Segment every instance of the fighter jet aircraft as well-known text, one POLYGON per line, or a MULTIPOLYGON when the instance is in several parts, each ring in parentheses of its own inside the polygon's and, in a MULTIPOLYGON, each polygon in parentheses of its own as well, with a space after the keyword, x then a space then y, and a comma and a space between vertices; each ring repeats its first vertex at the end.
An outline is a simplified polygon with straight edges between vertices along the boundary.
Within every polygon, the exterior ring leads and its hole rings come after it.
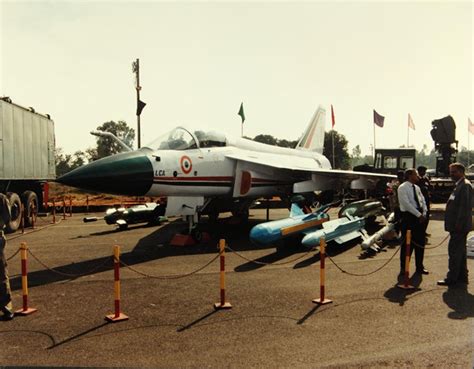
POLYGON ((346 186, 356 189, 366 189, 374 186, 377 181, 391 179, 395 176, 388 175, 332 169, 329 161, 323 154, 326 110, 319 106, 295 148, 283 148, 260 143, 244 138, 232 138, 214 131, 206 132, 178 127, 138 150, 118 154, 95 161, 68 173, 57 179, 60 183, 87 190, 113 194, 139 196, 168 196, 166 216, 183 215, 209 214, 215 216, 224 211, 231 211, 245 215, 254 200, 260 197, 287 196, 296 193, 330 190, 346 186))

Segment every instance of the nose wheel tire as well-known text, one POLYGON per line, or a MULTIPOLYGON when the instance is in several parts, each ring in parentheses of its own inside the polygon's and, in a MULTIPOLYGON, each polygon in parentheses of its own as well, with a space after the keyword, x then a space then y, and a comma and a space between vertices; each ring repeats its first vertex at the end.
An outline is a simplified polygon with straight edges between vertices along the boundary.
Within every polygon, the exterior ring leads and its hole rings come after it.
POLYGON ((202 241, 203 237, 202 231, 196 228, 193 228, 191 232, 191 237, 198 243, 200 243, 202 241))

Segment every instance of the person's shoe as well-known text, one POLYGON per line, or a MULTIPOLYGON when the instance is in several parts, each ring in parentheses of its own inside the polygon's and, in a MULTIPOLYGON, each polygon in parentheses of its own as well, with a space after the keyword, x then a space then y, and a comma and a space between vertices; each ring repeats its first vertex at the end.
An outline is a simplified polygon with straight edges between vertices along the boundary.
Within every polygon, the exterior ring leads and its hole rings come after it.
POLYGON ((446 279, 441 280, 437 281, 437 285, 442 286, 452 286, 456 284, 457 283, 446 279))
POLYGON ((423 268, 422 269, 418 269, 417 268, 416 273, 421 274, 428 275, 429 273, 429 271, 427 269, 423 268))
POLYGON ((14 314, 11 310, 6 307, 4 307, 1 309, 3 313, 3 319, 6 320, 12 320, 14 318, 14 314))

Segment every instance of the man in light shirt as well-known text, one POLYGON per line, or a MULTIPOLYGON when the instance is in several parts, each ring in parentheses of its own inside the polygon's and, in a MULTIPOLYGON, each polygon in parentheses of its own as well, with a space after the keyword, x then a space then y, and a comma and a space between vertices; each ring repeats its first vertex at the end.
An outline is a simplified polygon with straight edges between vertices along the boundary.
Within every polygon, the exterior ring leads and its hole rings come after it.
MULTIPOLYGON (((427 214, 427 206, 423 195, 417 183, 419 179, 416 169, 407 169, 405 172, 405 182, 400 185, 397 191, 399 204, 401 213, 401 224, 402 236, 405 240, 407 230, 411 230, 412 240, 410 247, 410 256, 415 249, 416 269, 416 273, 421 274, 429 274, 428 270, 426 270, 423 263, 425 241, 425 225, 427 214)), ((401 245, 400 258, 401 274, 405 273, 406 243, 401 245)))

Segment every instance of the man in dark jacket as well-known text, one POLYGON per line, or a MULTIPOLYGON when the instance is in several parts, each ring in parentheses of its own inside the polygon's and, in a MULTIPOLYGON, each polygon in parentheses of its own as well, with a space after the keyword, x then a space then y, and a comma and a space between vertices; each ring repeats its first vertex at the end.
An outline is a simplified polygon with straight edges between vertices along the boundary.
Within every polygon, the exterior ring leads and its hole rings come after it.
POLYGON ((427 229, 430 217, 430 211, 431 195, 432 187, 430 183, 429 179, 426 174, 427 170, 428 169, 424 166, 419 166, 417 170, 420 178, 419 179, 418 185, 420 188, 424 198, 428 210, 426 220, 425 227, 425 231, 427 229))
POLYGON ((4 235, 4 227, 11 219, 9 202, 6 196, 0 193, 0 310, 2 311, 4 319, 9 320, 14 316, 12 308, 11 293, 7 267, 7 263, 5 253, 6 239, 4 235))
POLYGON ((450 239, 448 247, 449 261, 449 270, 445 279, 438 281, 438 285, 449 286, 459 283, 468 283, 467 255, 466 244, 467 235, 472 229, 472 206, 473 190, 470 181, 465 178, 465 169, 463 165, 459 163, 450 164, 450 176, 456 183, 455 189, 450 196, 446 205, 445 218, 445 230, 450 233, 450 239))

